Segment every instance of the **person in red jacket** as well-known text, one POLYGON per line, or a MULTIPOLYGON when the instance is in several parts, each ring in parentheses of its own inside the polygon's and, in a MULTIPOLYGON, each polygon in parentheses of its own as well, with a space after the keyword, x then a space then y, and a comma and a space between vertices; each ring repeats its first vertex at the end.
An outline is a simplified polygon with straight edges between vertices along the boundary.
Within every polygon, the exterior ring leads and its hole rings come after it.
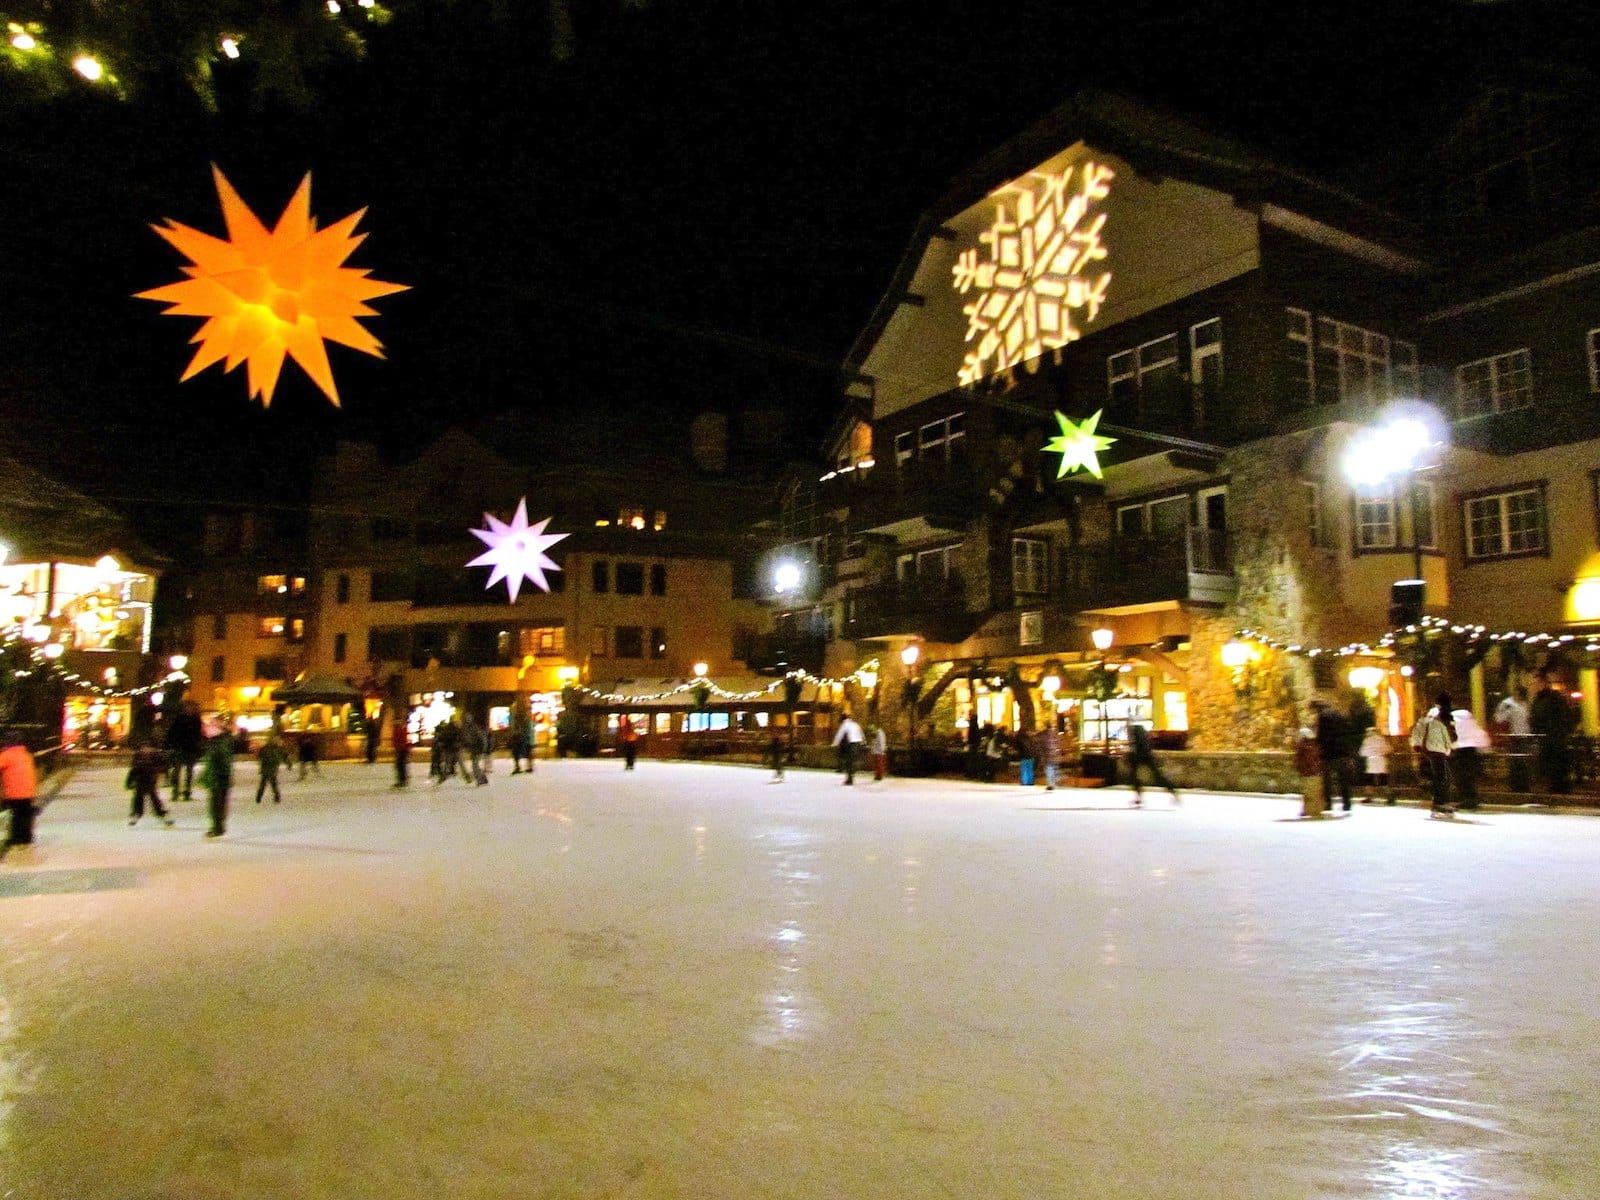
POLYGON ((37 774, 33 757, 15 731, 7 730, 0 734, 0 797, 10 816, 7 845, 30 845, 33 840, 33 822, 37 789, 37 774))

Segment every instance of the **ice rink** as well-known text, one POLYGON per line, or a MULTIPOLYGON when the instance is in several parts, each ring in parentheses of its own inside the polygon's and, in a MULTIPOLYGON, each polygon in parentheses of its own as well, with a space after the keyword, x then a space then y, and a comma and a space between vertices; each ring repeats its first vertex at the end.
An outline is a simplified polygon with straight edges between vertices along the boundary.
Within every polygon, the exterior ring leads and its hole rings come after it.
POLYGON ((1530 813, 1433 822, 1418 808, 1359 808, 1350 820, 1297 822, 1298 800, 1189 794, 1176 812, 1161 794, 1132 811, 1127 790, 1073 792, 907 779, 842 788, 836 775, 796 773, 777 786, 762 769, 644 762, 631 774, 612 761, 541 762, 535 774, 393 793, 387 765, 333 764, 274 806, 252 804, 253 769, 240 771, 228 838, 204 842, 203 802, 174 805, 180 827, 128 826, 121 770, 82 770, 40 819, 38 847, 0 862, 0 1196, 7 1200, 217 1200, 240 1197, 507 1200, 525 1197, 1290 1200, 1310 1198, 1590 1198, 1600 1195, 1600 819, 1530 813))

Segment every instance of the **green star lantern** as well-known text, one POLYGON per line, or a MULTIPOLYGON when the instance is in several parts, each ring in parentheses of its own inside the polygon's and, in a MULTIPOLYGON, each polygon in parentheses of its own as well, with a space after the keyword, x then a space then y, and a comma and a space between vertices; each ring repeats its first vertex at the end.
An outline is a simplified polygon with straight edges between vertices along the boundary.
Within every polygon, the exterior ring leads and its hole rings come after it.
POLYGON ((1096 478, 1103 478, 1097 454, 1113 444, 1116 439, 1100 435, 1095 432, 1103 410, 1099 410, 1081 422, 1075 422, 1057 410, 1055 414, 1061 428, 1061 434, 1051 439, 1044 448, 1045 452, 1058 453, 1062 456, 1057 478, 1062 478, 1075 469, 1081 468, 1096 478))

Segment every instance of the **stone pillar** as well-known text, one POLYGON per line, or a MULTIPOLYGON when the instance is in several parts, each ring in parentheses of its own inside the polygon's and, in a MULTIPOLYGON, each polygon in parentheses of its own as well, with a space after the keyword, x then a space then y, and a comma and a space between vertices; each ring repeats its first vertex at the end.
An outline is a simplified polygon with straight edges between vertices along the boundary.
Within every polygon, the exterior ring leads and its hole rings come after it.
POLYGON ((1596 695, 1600 682, 1600 672, 1595 667, 1585 666, 1580 669, 1578 678, 1581 695, 1581 725, 1583 734, 1593 738, 1600 729, 1600 696, 1596 695))
POLYGON ((1487 729, 1489 725, 1487 710, 1484 663, 1480 661, 1469 669, 1470 710, 1481 727, 1487 729))

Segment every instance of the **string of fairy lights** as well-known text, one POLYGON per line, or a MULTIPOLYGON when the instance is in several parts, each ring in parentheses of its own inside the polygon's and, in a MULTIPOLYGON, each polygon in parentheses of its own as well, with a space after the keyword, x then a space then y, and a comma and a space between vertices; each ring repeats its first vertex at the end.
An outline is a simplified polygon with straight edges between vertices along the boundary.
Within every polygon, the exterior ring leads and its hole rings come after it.
POLYGON ((10 668, 13 678, 24 679, 42 676, 52 679, 77 691, 93 693, 103 699, 127 699, 147 696, 175 685, 190 683, 190 676, 179 670, 174 670, 161 680, 148 684, 126 688, 114 687, 82 675, 63 664, 60 657, 63 651, 59 643, 39 644, 21 636, 8 635, 0 638, 0 651, 9 655, 23 650, 29 666, 10 668))
POLYGON ((1310 658, 1322 657, 1391 656, 1404 637, 1450 634, 1466 646, 1491 645, 1516 645, 1534 648, 1558 649, 1569 648, 1591 654, 1600 653, 1600 631, 1577 633, 1528 632, 1519 630, 1491 631, 1484 625, 1453 622, 1444 618, 1426 616, 1413 623, 1389 631, 1375 645, 1362 642, 1351 643, 1337 647, 1318 647, 1280 640, 1250 628, 1242 628, 1234 632, 1235 640, 1251 643, 1282 653, 1310 658))
MULTIPOLYGON (((59 42, 52 29, 40 20, 10 20, 7 14, 0 14, 5 26, 6 51, 13 67, 20 70, 72 72, 82 80, 121 95, 123 81, 117 73, 115 56, 107 45, 97 45, 93 35, 71 34, 59 42)), ((238 61, 243 55, 249 40, 244 30, 224 28, 216 31, 209 56, 238 61)), ((390 19, 392 12, 376 0, 350 0, 349 8, 372 24, 381 25, 390 19)), ((327 20, 342 20, 347 6, 339 0, 324 0, 323 7, 327 20)), ((346 26, 347 35, 353 32, 346 26)))
POLYGON ((679 682, 666 689, 651 693, 624 693, 604 691, 580 684, 567 685, 581 695, 608 704, 651 703, 669 699, 701 690, 722 700, 733 702, 756 702, 770 697, 787 682, 792 680, 819 687, 842 688, 850 684, 870 690, 876 685, 880 663, 876 658, 864 663, 848 675, 838 678, 818 676, 803 669, 794 669, 776 678, 764 688, 745 691, 735 691, 723 687, 707 676, 679 682))

